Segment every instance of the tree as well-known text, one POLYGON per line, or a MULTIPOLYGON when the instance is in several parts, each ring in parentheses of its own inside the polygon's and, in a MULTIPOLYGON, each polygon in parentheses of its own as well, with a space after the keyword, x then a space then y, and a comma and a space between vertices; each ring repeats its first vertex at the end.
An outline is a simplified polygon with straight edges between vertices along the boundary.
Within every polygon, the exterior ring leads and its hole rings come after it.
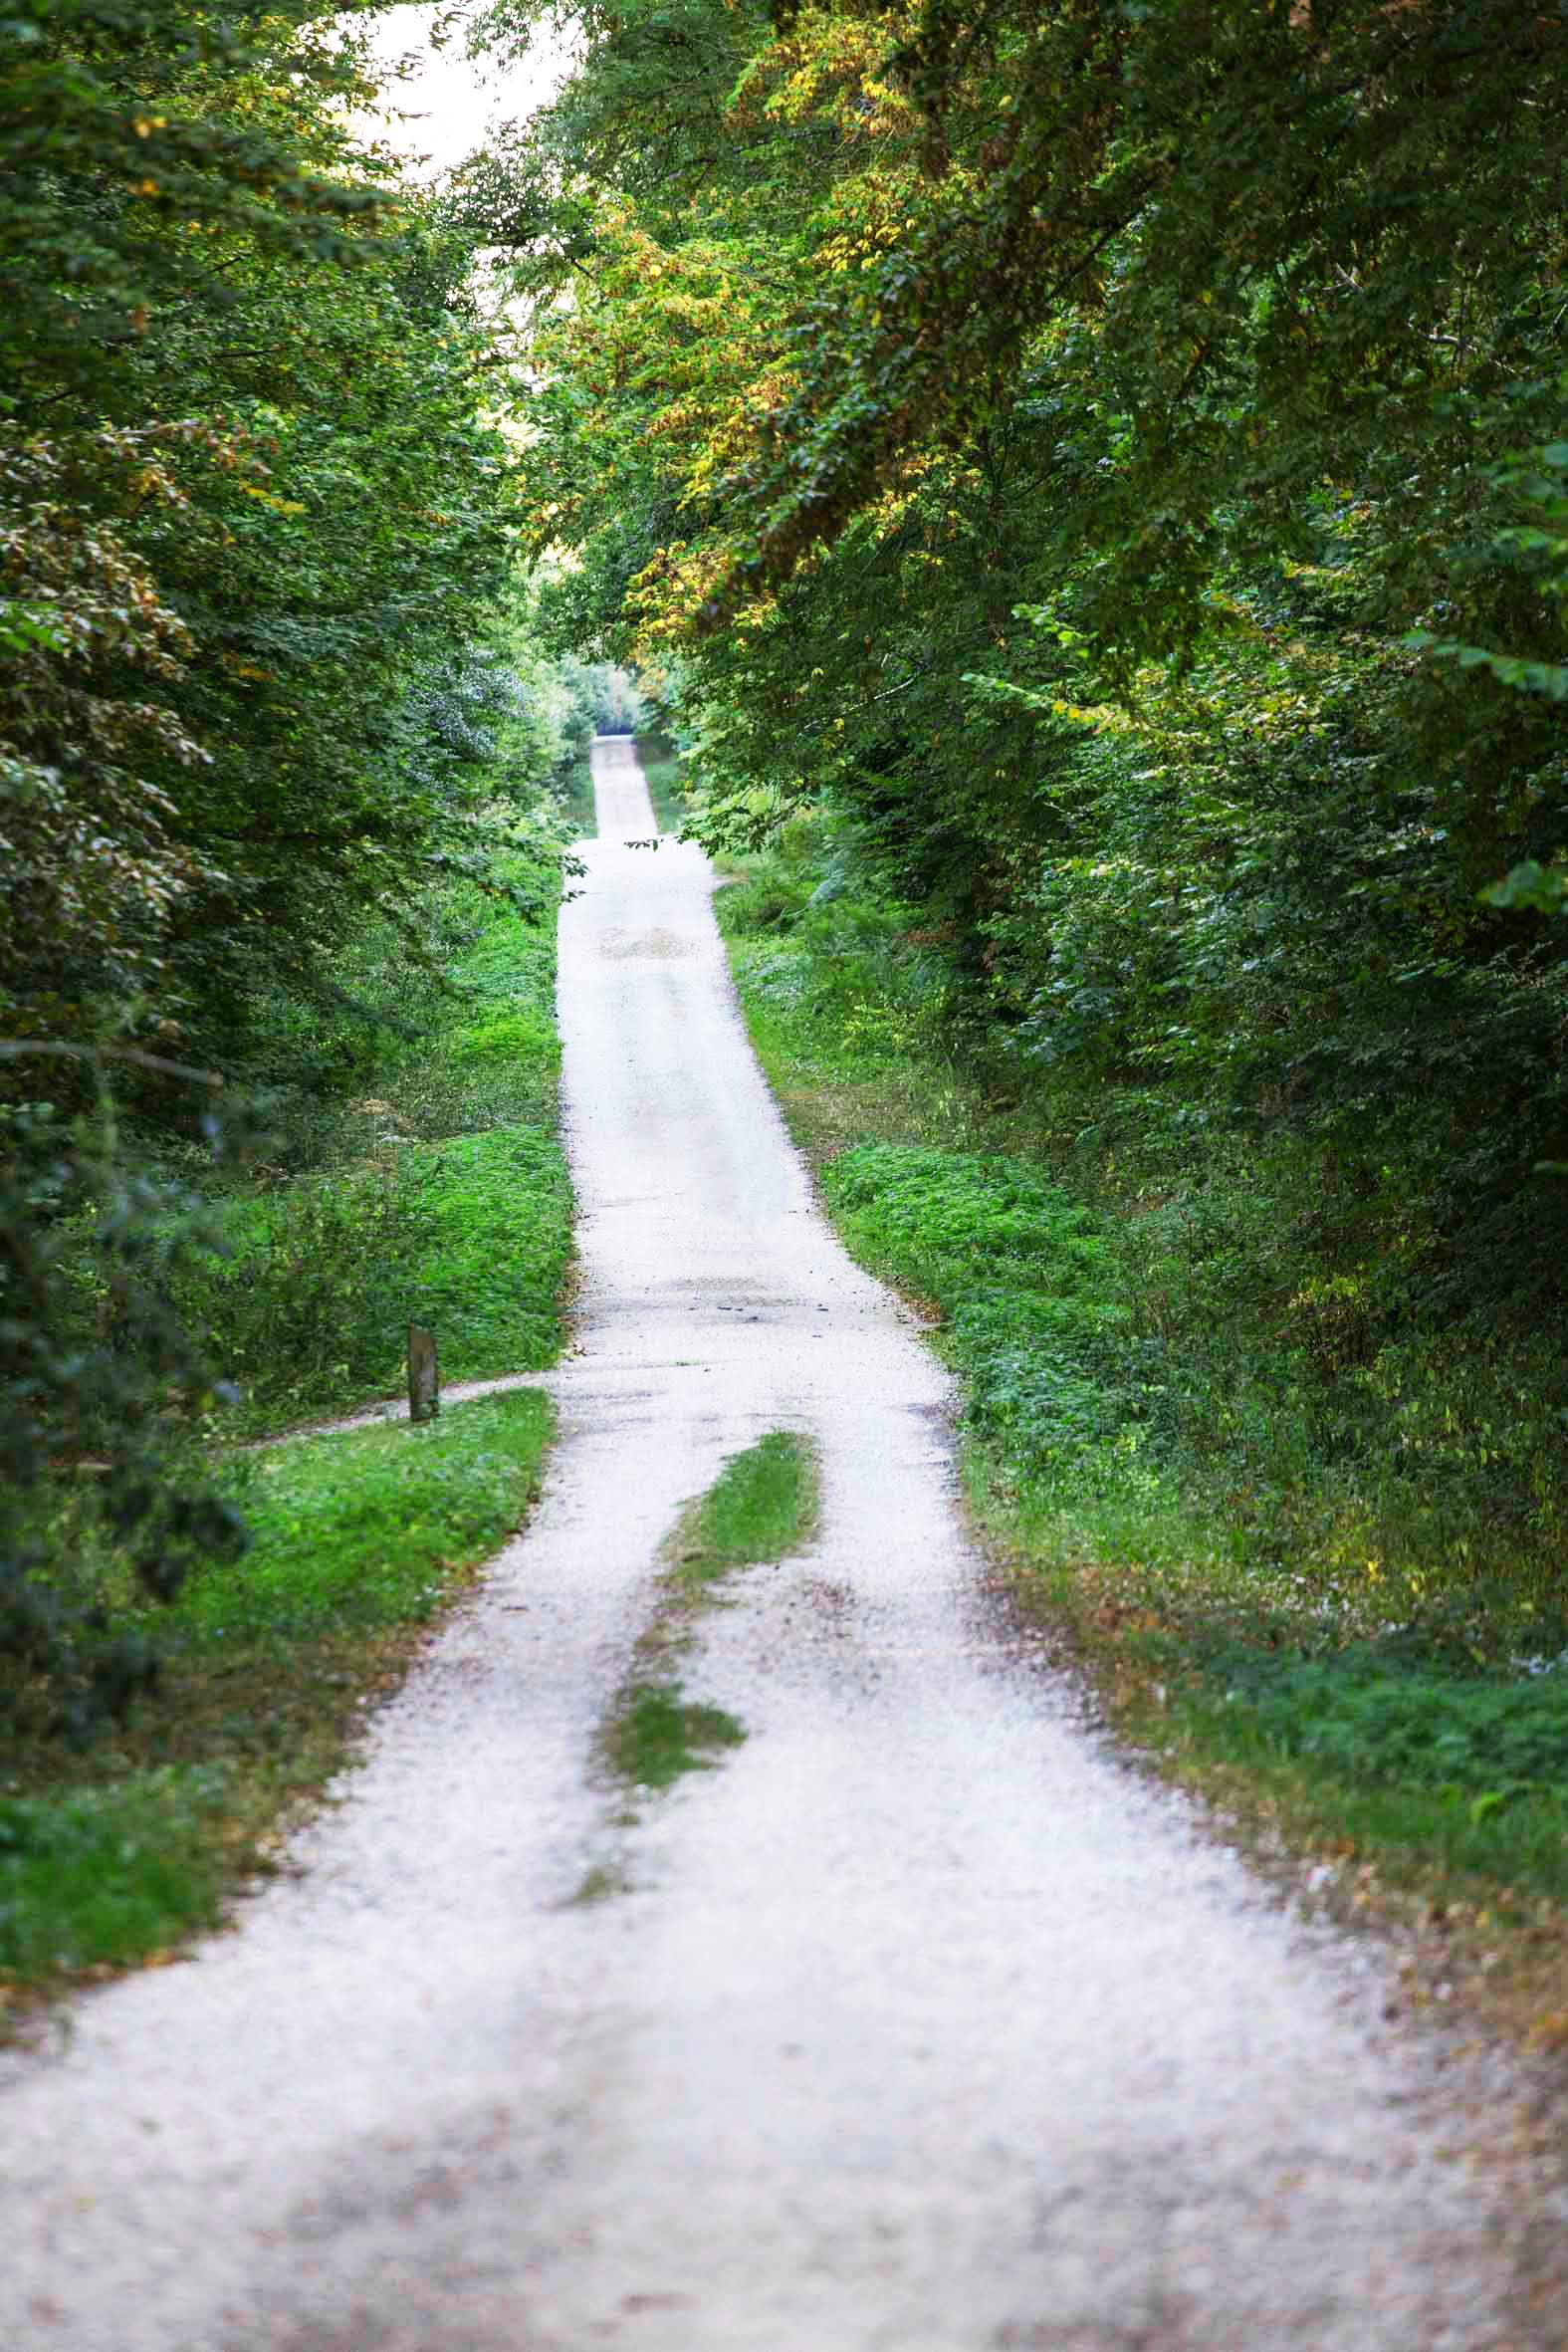
POLYGON ((665 12, 627 4, 595 16, 585 67, 519 165, 524 278, 570 286, 540 322, 528 464, 540 525, 580 552, 572 620, 679 677, 705 838, 758 840, 799 809, 818 811, 834 851, 950 936, 956 1006, 1021 1055, 1191 1115, 1291 1130, 1369 1171, 1401 1165, 1451 1263, 1505 1292, 1543 1247, 1556 1207, 1527 1189, 1536 1157, 1561 1155, 1563 955, 1524 895, 1487 902, 1485 889, 1522 860, 1548 865, 1568 826, 1562 705, 1544 690, 1563 658, 1549 526, 1519 498, 1561 439, 1562 185, 1568 41, 1556 18, 1486 0, 1344 0, 1308 7, 1244 0, 990 7, 665 12), (669 88, 659 145, 638 144, 642 79, 678 35, 687 72, 669 88))
POLYGON ((366 94, 363 56, 336 20, 300 0, 215 21, 174 1, 21 0, 0 25, 0 1353, 7 1439, 0 1479, 0 1648, 79 1732, 146 1686, 153 1655, 76 1596, 72 1558, 112 1543, 148 1593, 167 1597, 195 1557, 234 1552, 243 1532, 211 1494, 194 1441, 223 1369, 168 1309, 167 1266, 199 1214, 187 1191, 150 1171, 125 1123, 221 1152, 246 1141, 245 1091, 276 1062, 279 1005, 332 994, 345 936, 369 918, 403 920, 432 874, 456 864, 487 877, 489 838, 473 763, 427 722, 510 560, 510 459, 484 408, 497 354, 468 294, 469 250, 348 129, 345 102, 366 94))

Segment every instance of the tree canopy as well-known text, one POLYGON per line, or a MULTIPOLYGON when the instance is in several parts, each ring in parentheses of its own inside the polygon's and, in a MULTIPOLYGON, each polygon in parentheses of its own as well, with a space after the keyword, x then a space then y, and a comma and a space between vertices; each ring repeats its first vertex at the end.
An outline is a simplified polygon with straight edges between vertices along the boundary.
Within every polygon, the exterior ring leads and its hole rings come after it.
POLYGON ((465 817, 450 784, 399 759, 398 713, 417 678, 473 625, 507 565, 509 464, 481 403, 491 345, 466 293, 467 254, 344 128, 345 102, 366 89, 356 51, 313 10, 256 11, 215 27, 185 11, 38 4, 0 28, 5 85, 0 430, 5 519, 4 961, 0 968, 0 1035, 159 1039, 188 1058, 244 1058, 245 1008, 270 973, 309 988, 327 972, 347 911, 383 903, 437 847, 459 848, 465 817))
POLYGON ((494 233, 524 222, 514 268, 541 301, 527 470, 537 534, 579 551, 568 615, 659 670, 690 734, 704 838, 758 838, 801 809, 900 897, 953 927, 955 972, 1017 1053, 1180 1108, 1336 1134, 1371 1165, 1420 1165, 1447 1226, 1530 1193, 1528 1225, 1557 1211, 1530 1168, 1561 1153, 1562 952, 1540 885, 1497 888, 1514 869, 1549 874, 1564 837, 1564 172, 1568 32, 1560 13, 1479 0, 1196 0, 762 10, 633 3, 593 11, 583 70, 511 158, 494 233))

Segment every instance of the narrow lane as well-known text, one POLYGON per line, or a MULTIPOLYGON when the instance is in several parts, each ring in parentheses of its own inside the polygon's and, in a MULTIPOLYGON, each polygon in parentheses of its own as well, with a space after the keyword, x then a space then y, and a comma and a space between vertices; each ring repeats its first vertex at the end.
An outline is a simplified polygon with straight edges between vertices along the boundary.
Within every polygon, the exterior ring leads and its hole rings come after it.
POLYGON ((52 2352, 1526 2352, 1509 2300, 1510 2186, 1464 2151, 1500 2134, 1508 2084, 1388 2031, 1377 1955, 1292 1922, 1167 1797, 1103 1752, 1068 1689, 1019 1661, 988 1617, 954 1502, 944 1379, 900 1306, 849 1263, 821 1219, 741 1032, 697 852, 625 847, 654 828, 629 743, 596 748, 601 836, 560 931, 566 1121, 582 1212, 579 1349, 554 1379, 563 1423, 542 1510, 377 1728, 366 1766, 299 1848, 304 1874, 269 1889, 193 1961, 96 1997, 54 2053, 0 2058, 0 2346, 52 2352), (624 1826, 590 1771, 594 1731, 647 1614, 661 1536, 730 1452, 777 1426, 809 1431, 824 1461, 824 1529, 809 1555, 747 1574, 686 1667, 689 1687, 743 1720, 747 1744, 624 1826), (610 1901, 573 1903, 588 1870, 608 1862, 629 1884, 610 1901))

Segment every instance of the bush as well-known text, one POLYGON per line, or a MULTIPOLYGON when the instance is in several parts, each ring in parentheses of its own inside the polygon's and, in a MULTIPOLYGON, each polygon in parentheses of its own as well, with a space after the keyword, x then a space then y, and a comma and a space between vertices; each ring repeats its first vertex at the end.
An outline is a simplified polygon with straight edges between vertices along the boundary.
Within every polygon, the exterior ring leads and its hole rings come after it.
POLYGON ((85 1742, 155 1680, 155 1652, 141 1634, 117 1622, 88 1564, 107 1544, 119 1558, 123 1590, 166 1602, 199 1558, 235 1556, 245 1545, 244 1523, 214 1491, 194 1441, 199 1417, 219 1393, 212 1359, 198 1330, 168 1308, 167 1279, 200 1256, 201 1224, 187 1195, 139 1170, 118 1144, 107 1097, 96 1115, 69 1122, 38 1102, 0 1111, 0 1715, 30 1721, 40 1710, 73 1740, 85 1742))

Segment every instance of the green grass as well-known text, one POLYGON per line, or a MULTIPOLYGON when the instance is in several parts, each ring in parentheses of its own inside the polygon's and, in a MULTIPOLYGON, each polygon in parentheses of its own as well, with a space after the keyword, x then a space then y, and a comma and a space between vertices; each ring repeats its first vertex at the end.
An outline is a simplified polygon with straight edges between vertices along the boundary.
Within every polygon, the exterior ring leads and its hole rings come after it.
POLYGON ((252 1527, 253 1546, 240 1562, 195 1575, 158 1623, 168 1638, 196 1646, 231 1639, 296 1640, 328 1627, 371 1630, 422 1621, 439 1602, 452 1576, 485 1557, 522 1522, 553 1423, 551 1402, 542 1391, 520 1390, 451 1407, 434 1421, 417 1425, 403 1422, 280 1444, 231 1467, 226 1484, 252 1527))
POLYGON ((351 1097, 323 1104, 290 1131, 314 1164, 277 1181, 231 1193, 215 1204, 224 1253, 188 1253, 170 1273, 170 1291, 182 1312, 211 1333, 213 1359, 241 1393, 226 1423, 234 1433, 269 1430, 389 1395, 400 1387, 408 1321, 434 1328, 445 1379, 480 1378, 550 1364, 562 1342, 561 1297, 571 1250, 571 1191, 556 1125, 560 1053, 554 1017, 555 932, 524 921, 503 901, 459 894, 447 907, 453 994, 421 998, 418 1038, 384 1041, 383 1060, 351 1097))
POLYGON ((1317 1849, 1368 1859, 1385 1880, 1489 1919, 1510 1903, 1568 1901, 1568 1651, 1550 1450, 1554 1394, 1548 1369, 1476 1341, 1452 1361, 1414 1330, 1392 1346, 1369 1323, 1370 1278, 1322 1271, 1321 1202, 1297 1203, 1290 1168, 1258 1149, 1232 1167, 1222 1144, 1192 1138, 1157 1188, 1108 1152, 1063 1139, 1049 1079, 1027 1083, 952 1018, 949 973, 899 909, 847 901, 803 858, 761 859, 717 901, 753 1038, 842 1235, 860 1261, 927 1306, 964 1387, 966 1468, 974 1507, 1024 1609, 1066 1632, 1124 1734, 1232 1809, 1317 1849))
POLYGON ((658 830, 664 833, 678 833, 685 819, 686 804, 680 759, 676 748, 667 738, 657 734, 643 734, 636 737, 636 753, 648 787, 658 830))
POLYGON ((623 1691, 603 1735, 603 1751, 612 1770, 631 1787, 663 1791, 688 1772, 710 1768, 716 1755, 745 1741, 745 1729, 724 1710, 688 1700, 676 1683, 638 1681, 623 1691))
POLYGON ((209 1847, 209 1829, 221 1804, 221 1782, 209 1774, 164 1771, 144 1773, 116 1789, 83 1792, 59 1801, 0 1797, 0 1986, 35 1986, 66 1975, 143 1961, 217 1916, 220 1875, 209 1847))
POLYGON ((9 1755, 0 1794, 0 1988, 52 1987, 64 1976, 142 1962, 213 1919, 223 1891, 266 1863, 279 1826, 346 1761, 363 1698, 394 1688, 431 1620, 527 1515, 553 1422, 548 1398, 527 1389, 450 1408, 428 1425, 388 1424, 327 1437, 297 1439, 228 1461, 221 1481, 249 1518, 254 1544, 238 1563, 198 1571, 173 1604, 145 1620, 162 1653, 161 1687, 108 1740, 80 1755, 44 1738, 9 1755))
POLYGON ((947 973, 941 950, 910 934, 910 918, 902 909, 833 895, 818 906, 815 869, 798 858, 763 858, 750 863, 714 899, 754 1044, 801 1144, 818 1165, 848 1146, 875 1140, 974 1151, 1008 1152, 1036 1147, 1047 1130, 1012 1090, 994 1096, 966 1062, 946 999, 947 973))
POLYGON ((673 1582, 683 1590, 694 1589, 723 1577, 737 1567, 779 1559, 800 1548, 814 1530, 819 1506, 814 1456, 807 1441, 795 1433, 774 1432, 727 1462, 714 1486, 685 1512, 667 1547, 673 1582))
POLYGON ((1511 1801, 1538 1794, 1554 1799, 1563 1825, 1562 1800, 1568 1796, 1568 1677, 1559 1672, 1524 1678, 1446 1674, 1418 1657, 1402 1667, 1375 1644, 1365 1643, 1322 1657, 1269 1653, 1232 1645, 1205 1662, 1207 1683, 1237 1709, 1259 1739, 1281 1755, 1316 1756, 1330 1770, 1391 1786, 1422 1789, 1463 1801, 1476 1821, 1483 1821, 1511 1801))
POLYGON ((1086 1454, 1112 1444, 1135 1422, 1143 1403, 1116 1265, 1101 1220, 1020 1158, 875 1143, 837 1155, 822 1171, 823 1193, 856 1255, 899 1287, 936 1304, 944 1320, 946 1353, 966 1375, 969 1426, 1037 1482, 1069 1465, 1079 1473, 1086 1454))
POLYGON ((558 798, 568 831, 573 838, 586 839, 596 836, 596 811, 590 759, 584 756, 569 763, 559 790, 558 798))
POLYGON ((617 1694, 601 1732, 600 1749, 608 1768, 631 1788, 665 1789, 688 1771, 708 1768, 718 1753, 744 1742, 745 1728, 724 1710, 691 1701, 670 1667, 692 1641, 694 1619, 703 1608, 713 1605, 724 1578, 743 1567, 781 1559, 804 1546, 816 1529, 819 1505, 816 1459, 808 1441, 797 1433, 773 1432, 727 1460, 712 1488, 685 1508, 664 1547, 666 1563, 653 1614, 638 1644, 638 1669, 617 1694))
POLYGON ((1561 1903, 1568 1898, 1568 1672, 1524 1676, 1466 1671, 1416 1646, 1404 1654, 1385 1637, 1312 1653, 1232 1638, 1211 1648, 1178 1645, 1168 1637, 1142 1640, 1152 1670, 1169 1669, 1168 1703, 1185 1741, 1226 1763, 1312 1785, 1343 1826, 1384 1850, 1432 1854, 1447 1872, 1487 1878, 1561 1903))

